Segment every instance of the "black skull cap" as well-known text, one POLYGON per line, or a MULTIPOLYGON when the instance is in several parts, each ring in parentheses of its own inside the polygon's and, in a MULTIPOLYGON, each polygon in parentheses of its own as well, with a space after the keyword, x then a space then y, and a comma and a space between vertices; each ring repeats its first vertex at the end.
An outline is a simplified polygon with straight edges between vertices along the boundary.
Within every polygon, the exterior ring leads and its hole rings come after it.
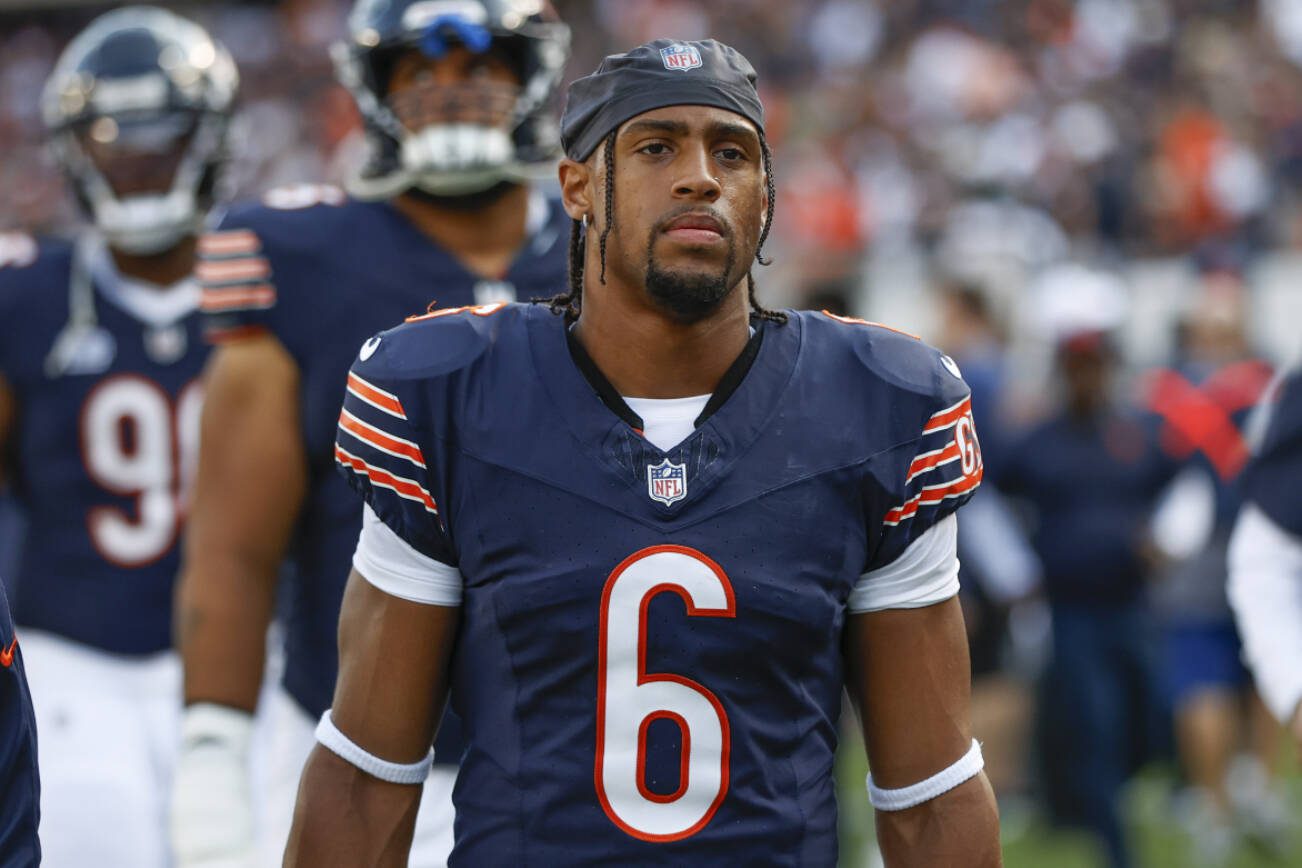
POLYGON ((561 121, 562 142, 566 156, 578 161, 586 160, 609 133, 630 119, 651 110, 676 105, 700 105, 724 109, 748 119, 762 134, 764 127, 764 112, 756 87, 757 75, 748 60, 736 50, 712 39, 700 41, 656 39, 624 53, 607 56, 593 73, 570 84, 561 121))

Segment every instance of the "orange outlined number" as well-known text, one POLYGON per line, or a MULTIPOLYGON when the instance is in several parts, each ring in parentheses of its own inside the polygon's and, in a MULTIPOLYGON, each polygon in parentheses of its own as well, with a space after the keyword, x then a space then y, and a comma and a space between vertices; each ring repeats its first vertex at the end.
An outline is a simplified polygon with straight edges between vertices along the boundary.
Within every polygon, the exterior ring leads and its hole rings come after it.
POLYGON ((91 391, 82 408, 80 425, 83 460, 89 477, 104 490, 134 499, 134 508, 126 511, 115 506, 96 506, 89 511, 87 522, 91 540, 101 557, 125 569, 148 565, 167 553, 175 542, 196 464, 202 391, 197 380, 184 387, 175 403, 155 382, 136 375, 118 375, 104 380, 91 391))
POLYGON ((623 561, 608 577, 602 595, 599 633, 597 727, 594 775, 598 799, 609 820, 630 836, 649 842, 671 842, 692 836, 707 825, 727 794, 729 781, 730 730, 728 717, 717 696, 700 684, 679 674, 646 672, 647 614, 650 601, 660 593, 674 593, 683 599, 687 616, 735 618, 735 601, 730 581, 719 565, 697 550, 677 545, 660 545, 640 550, 623 561), (681 732, 680 776, 677 791, 666 794, 653 793, 645 783, 648 729, 655 720, 670 720, 681 732))

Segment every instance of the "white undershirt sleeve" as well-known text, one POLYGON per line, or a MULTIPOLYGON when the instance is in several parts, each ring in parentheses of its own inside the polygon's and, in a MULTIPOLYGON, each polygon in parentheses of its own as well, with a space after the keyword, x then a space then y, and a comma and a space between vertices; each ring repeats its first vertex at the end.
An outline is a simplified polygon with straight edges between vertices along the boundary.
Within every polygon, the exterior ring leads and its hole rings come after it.
POLYGON ((853 614, 891 609, 926 607, 953 597, 959 591, 957 545, 957 516, 951 513, 911 543, 905 551, 890 564, 862 575, 856 583, 848 599, 848 609, 853 614))
POLYGON ((376 515, 369 505, 363 505, 363 525, 353 559, 353 566, 370 584, 391 595, 410 601, 424 604, 454 607, 462 603, 463 579, 458 569, 422 554, 401 538, 376 515))
POLYGON ((1243 642, 1245 658, 1255 677, 1257 687, 1266 705, 1280 721, 1287 723, 1297 711, 1302 695, 1302 539, 1282 529, 1254 504, 1248 503, 1242 508, 1231 539, 1228 557, 1229 572, 1227 592, 1243 642))

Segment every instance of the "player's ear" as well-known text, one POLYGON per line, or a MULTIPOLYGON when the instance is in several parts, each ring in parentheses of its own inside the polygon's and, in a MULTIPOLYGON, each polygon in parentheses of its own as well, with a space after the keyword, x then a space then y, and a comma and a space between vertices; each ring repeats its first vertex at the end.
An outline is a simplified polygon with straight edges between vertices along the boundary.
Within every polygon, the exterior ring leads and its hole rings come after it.
POLYGON ((558 171, 562 204, 571 219, 581 221, 592 220, 594 204, 592 194, 591 169, 589 165, 567 158, 560 160, 558 171))

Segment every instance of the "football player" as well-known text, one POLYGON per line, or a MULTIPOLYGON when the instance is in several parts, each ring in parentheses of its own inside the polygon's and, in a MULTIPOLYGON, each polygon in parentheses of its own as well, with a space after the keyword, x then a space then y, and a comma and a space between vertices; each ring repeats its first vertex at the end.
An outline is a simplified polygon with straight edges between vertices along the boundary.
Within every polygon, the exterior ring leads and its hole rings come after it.
POLYGON ((570 88, 562 124, 561 190, 573 226, 571 290, 546 305, 491 304, 432 313, 368 340, 351 371, 334 455, 367 507, 340 620, 340 679, 304 775, 287 866, 401 865, 448 682, 468 739, 456 788, 455 865, 836 864, 833 762, 843 686, 857 699, 873 774, 868 784, 888 865, 998 865, 997 811, 968 722, 968 661, 957 587, 955 515, 983 475, 967 389, 952 361, 913 338, 857 319, 760 309, 749 274, 772 220, 774 189, 754 71, 739 53, 716 42, 655 41, 606 61, 570 88))
POLYGON ((1230 544, 1228 593, 1242 637, 1246 659, 1255 676, 1257 687, 1268 708, 1289 730, 1301 751, 1302 745, 1302 580, 1302 444, 1302 370, 1294 370, 1280 381, 1262 405, 1264 433, 1259 446, 1243 477, 1245 497, 1230 544))
MULTIPOLYGON (((429 308, 530 298, 552 290, 565 271, 565 211, 527 182, 540 168, 554 172, 557 136, 549 105, 568 53, 568 31, 543 3, 520 0, 425 2, 361 0, 352 11, 349 42, 336 52, 342 78, 356 98, 374 151, 350 192, 312 186, 274 192, 261 204, 233 209, 201 243, 199 272, 210 337, 220 343, 210 364, 203 441, 182 583, 179 632, 185 667, 186 717, 173 832, 182 866, 203 864, 203 859, 245 857, 255 848, 245 756, 263 669, 265 638, 282 561, 290 563, 284 603, 285 661, 282 688, 268 703, 273 746, 264 862, 280 864, 303 763, 312 746, 314 722, 329 705, 335 680, 337 617, 362 514, 334 466, 334 433, 352 354, 362 340, 403 317, 429 308)), ((413 865, 442 865, 451 843, 451 787, 461 749, 450 726, 426 789, 413 865)))
POLYGON ((45 88, 41 106, 54 151, 93 224, 72 243, 8 235, 0 249, 0 420, 5 474, 29 520, 13 596, 42 736, 44 865, 167 866, 166 814, 180 707, 180 662, 171 648, 171 614, 180 529, 197 447, 202 365, 206 354, 198 323, 199 288, 192 278, 197 233, 212 200, 237 83, 236 69, 226 50, 190 21, 152 7, 127 7, 99 17, 64 50, 45 88))

